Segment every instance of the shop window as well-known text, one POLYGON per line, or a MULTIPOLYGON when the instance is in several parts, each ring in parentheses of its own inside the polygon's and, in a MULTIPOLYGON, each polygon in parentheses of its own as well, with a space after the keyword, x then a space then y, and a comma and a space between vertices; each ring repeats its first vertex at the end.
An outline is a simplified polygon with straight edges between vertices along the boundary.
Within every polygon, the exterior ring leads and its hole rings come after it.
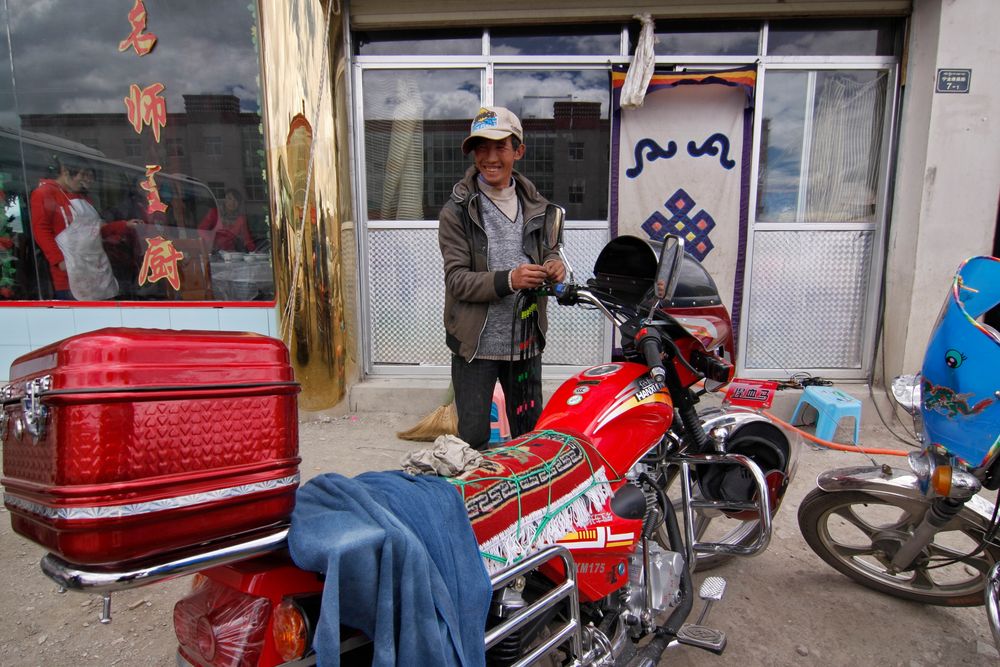
POLYGON ((123 140, 124 150, 124 157, 129 158, 136 158, 142 156, 142 149, 141 140, 136 138, 126 138, 123 140))
POLYGON ((184 157, 185 153, 184 148, 184 141, 179 138, 170 138, 165 140, 166 153, 167 157, 184 157))
POLYGON ((222 136, 206 136, 204 139, 204 151, 206 156, 215 157, 222 156, 222 136))
MULTIPOLYGON (((760 22, 723 21, 701 22, 681 22, 664 20, 656 24, 654 51, 657 56, 686 55, 737 56, 744 55, 755 55, 759 52, 760 22)), ((639 34, 639 27, 630 26, 630 54, 634 54, 639 34)))
POLYGON ((611 25, 609 26, 577 26, 533 28, 518 27, 493 29, 490 33, 491 53, 495 55, 541 56, 556 55, 619 55, 621 48, 622 25, 611 25))
POLYGON ((263 172, 250 172, 245 175, 244 180, 244 185, 247 195, 248 201, 266 201, 267 195, 266 183, 263 172))
POLYGON ((495 73, 496 88, 494 96, 498 105, 510 108, 522 121, 526 154, 517 168, 535 183, 541 193, 556 203, 566 204, 569 219, 598 220, 606 216, 607 186, 609 169, 610 138, 609 97, 607 72, 603 70, 564 70, 558 69, 536 70, 507 70, 498 68, 495 73), (583 201, 569 202, 569 192, 574 179, 583 179, 593 184, 583 201), (578 160, 570 157, 577 149, 572 145, 588 146, 588 160, 578 160))
POLYGON ((480 31, 440 30, 421 31, 416 36, 410 31, 393 31, 354 32, 355 54, 363 56, 412 55, 477 55, 482 53, 482 35, 480 31))
POLYGON ((257 31, 256 3, 226 0, 177 8, 165 7, 145 15, 145 24, 129 15, 134 3, 85 3, 57 0, 42 4, 29 0, 7 0, 0 11, 2 46, 0 50, 0 179, 8 210, 7 222, 0 225, 0 249, 8 245, 0 276, 0 299, 47 299, 72 296, 73 284, 97 278, 96 273, 71 269, 68 280, 59 256, 79 252, 75 266, 101 265, 101 281, 116 288, 81 292, 97 299, 152 300, 241 300, 273 296, 273 278, 269 254, 250 252, 267 244, 264 161, 256 145, 249 165, 240 150, 221 155, 222 136, 241 136, 240 127, 260 128, 259 61, 254 42, 257 31), (85 247, 57 240, 64 227, 47 212, 46 198, 71 202, 67 212, 100 228, 103 242, 85 247), (243 180, 231 180, 231 174, 260 173, 253 183, 254 197, 247 197, 243 180), (59 35, 59 68, 51 67, 53 34, 59 35), (217 160, 190 159, 204 151, 220 156, 217 160), (203 67, 206 57, 216 66, 203 67))
POLYGON ((480 74, 478 70, 449 69, 445 70, 366 70, 363 76, 365 159, 368 216, 370 220, 413 220, 436 219, 453 186, 463 175, 472 158, 462 155, 461 142, 467 134, 470 120, 480 105, 480 74))
POLYGON ((769 26, 767 55, 798 56, 891 56, 896 55, 900 38, 898 22, 888 19, 844 20, 820 20, 772 21, 769 26))
POLYGON ((875 222, 882 150, 883 122, 887 91, 887 73, 882 70, 806 71, 769 71, 765 92, 761 136, 760 171, 757 218, 761 222, 875 222))
POLYGON ((212 194, 216 199, 220 199, 224 198, 226 186, 225 182, 219 181, 210 181, 206 184, 210 190, 212 194))

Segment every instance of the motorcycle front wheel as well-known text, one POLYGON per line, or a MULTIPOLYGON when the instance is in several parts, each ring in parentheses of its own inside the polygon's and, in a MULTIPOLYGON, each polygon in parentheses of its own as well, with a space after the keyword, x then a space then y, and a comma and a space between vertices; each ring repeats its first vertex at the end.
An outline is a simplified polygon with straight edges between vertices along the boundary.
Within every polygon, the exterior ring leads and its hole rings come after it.
POLYGON ((909 570, 892 574, 888 567, 901 545, 909 539, 928 507, 925 501, 899 497, 885 498, 858 491, 827 492, 817 488, 810 492, 799 505, 798 518, 801 533, 811 549, 832 567, 856 582, 877 591, 916 602, 942 606, 976 606, 984 604, 984 590, 990 569, 1000 556, 1000 551, 993 545, 977 551, 983 535, 982 529, 958 515, 925 547, 909 570))

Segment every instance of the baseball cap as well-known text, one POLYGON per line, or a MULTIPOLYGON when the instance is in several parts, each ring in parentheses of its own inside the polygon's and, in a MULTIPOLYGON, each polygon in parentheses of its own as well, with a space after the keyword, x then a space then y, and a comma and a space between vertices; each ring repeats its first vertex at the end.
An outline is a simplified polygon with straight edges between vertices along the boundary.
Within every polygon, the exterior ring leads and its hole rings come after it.
POLYGON ((470 134, 462 143, 463 154, 468 154, 471 149, 471 143, 473 139, 480 137, 493 140, 499 140, 511 135, 515 136, 518 140, 523 142, 523 137, 521 123, 515 114, 505 107, 481 107, 472 122, 470 134))

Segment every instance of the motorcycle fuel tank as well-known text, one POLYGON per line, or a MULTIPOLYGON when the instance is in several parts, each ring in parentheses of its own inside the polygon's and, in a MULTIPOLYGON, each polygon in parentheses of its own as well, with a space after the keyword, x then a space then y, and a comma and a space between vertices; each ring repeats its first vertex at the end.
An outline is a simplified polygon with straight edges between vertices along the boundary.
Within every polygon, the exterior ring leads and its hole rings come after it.
POLYGON ((673 414, 673 405, 669 394, 662 382, 656 382, 651 378, 645 365, 632 362, 613 362, 586 369, 563 383, 550 398, 535 428, 581 434, 587 438, 619 477, 623 476, 642 455, 658 443, 670 426, 673 414))

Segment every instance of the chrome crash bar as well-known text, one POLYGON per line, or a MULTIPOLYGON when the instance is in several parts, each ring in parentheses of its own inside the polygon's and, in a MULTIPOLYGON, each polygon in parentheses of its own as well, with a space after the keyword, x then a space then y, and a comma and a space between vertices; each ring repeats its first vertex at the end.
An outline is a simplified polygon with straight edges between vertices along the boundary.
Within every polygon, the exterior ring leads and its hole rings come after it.
POLYGON ((522 667, 533 664, 554 648, 569 640, 574 664, 578 664, 583 655, 582 633, 576 577, 577 572, 574 560, 569 550, 562 546, 554 545, 535 553, 514 565, 494 575, 491 580, 494 591, 499 591, 513 581, 555 558, 562 560, 566 577, 563 582, 507 619, 487 631, 485 638, 485 645, 487 650, 552 608, 566 602, 566 623, 552 629, 552 634, 518 661, 511 667, 522 667))
POLYGON ((765 478, 759 467, 748 457, 737 454, 682 454, 669 457, 668 462, 680 465, 681 470, 680 474, 686 538, 687 560, 693 571, 696 560, 696 553, 708 553, 743 556, 752 556, 762 551, 768 546, 771 535, 771 517, 770 496, 765 478), (746 468, 753 478, 756 488, 756 500, 752 502, 697 500, 692 499, 691 478, 691 465, 737 464, 746 468), (695 533, 696 520, 694 514, 696 509, 711 509, 723 511, 755 511, 759 519, 760 530, 756 540, 752 544, 746 545, 709 542, 698 542, 695 533))

